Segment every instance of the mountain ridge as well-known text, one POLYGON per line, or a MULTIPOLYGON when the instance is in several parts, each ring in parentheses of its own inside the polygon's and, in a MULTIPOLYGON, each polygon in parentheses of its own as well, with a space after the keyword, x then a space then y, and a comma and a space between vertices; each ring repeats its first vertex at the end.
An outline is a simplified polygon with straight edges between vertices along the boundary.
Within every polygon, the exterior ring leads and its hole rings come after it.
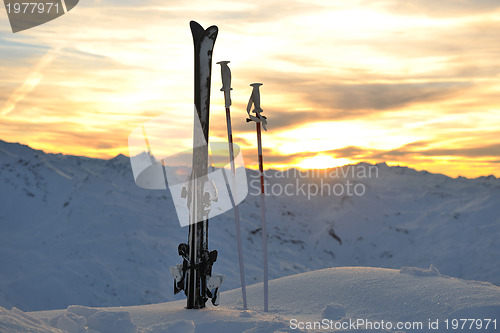
MULTIPOLYGON (((25 149, 26 149, 47 155, 74 157, 97 160, 107 161, 129 159, 130 157, 125 155, 121 153, 113 157, 107 159, 92 157, 77 155, 71 155, 60 153, 48 153, 40 149, 36 149, 26 144, 19 143, 13 142, 7 142, 0 139, 0 152, 1 150, 1 145, 17 145, 25 149)), ((395 165, 389 166, 386 162, 382 162, 374 164, 362 161, 354 165, 363 165, 363 164, 379 166, 386 166, 390 168, 395 168, 410 169, 419 172, 438 175, 442 175, 448 177, 452 179, 463 179, 461 178, 470 179, 500 179, 500 177, 496 177, 495 175, 484 175, 473 178, 462 176, 453 177, 440 173, 433 173, 429 171, 425 170, 418 170, 410 166, 399 165, 395 165)), ((300 169, 293 167, 287 169, 275 169, 271 167, 271 168, 265 170, 277 171, 298 170, 300 169)), ((330 170, 344 167, 352 164, 347 165, 340 166, 338 167, 326 168, 326 170, 330 170)), ((322 169, 308 169, 311 170, 324 170, 322 169)), ((4 151, 4 153, 9 153, 8 151, 4 151)))
MULTIPOLYGON (((91 306, 122 306, 154 303, 182 299, 183 295, 174 296, 169 267, 181 262, 176 245, 187 240, 187 229, 180 227, 169 190, 145 190, 135 186, 129 159, 123 155, 107 160, 59 154, 47 154, 25 146, 0 142, 0 268, 0 307, 17 307, 25 311, 65 308, 72 304, 91 306)), ((278 170, 266 170, 269 194, 266 199, 269 237, 269 272, 271 279, 323 268, 343 266, 368 266, 398 269, 403 266, 429 267, 432 263, 445 275, 500 284, 500 268, 492 264, 500 254, 500 209, 497 201, 500 196, 500 179, 489 177, 471 179, 456 178, 400 167, 390 167, 385 164, 360 164, 343 168, 376 168, 377 176, 366 177, 353 173, 344 178, 329 174, 322 178, 300 175, 278 170)), ((252 185, 259 172, 248 169, 249 195, 240 205, 246 280, 249 285, 262 281, 260 212, 258 196, 252 185)), ((226 274, 223 290, 237 288, 239 284, 233 212, 229 211, 211 219, 209 248, 219 250, 219 257, 213 272, 226 274)))

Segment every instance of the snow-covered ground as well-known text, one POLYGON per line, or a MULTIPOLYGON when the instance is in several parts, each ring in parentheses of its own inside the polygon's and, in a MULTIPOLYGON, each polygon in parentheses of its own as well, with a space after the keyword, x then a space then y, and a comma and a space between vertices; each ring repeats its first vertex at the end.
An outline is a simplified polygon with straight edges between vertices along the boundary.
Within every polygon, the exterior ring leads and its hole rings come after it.
POLYGON ((262 313, 262 283, 254 284, 248 288, 249 311, 242 310, 240 290, 233 290, 222 293, 222 304, 218 307, 210 306, 202 310, 184 310, 185 300, 152 305, 115 308, 91 308, 79 306, 71 306, 64 310, 24 313, 17 309, 0 311, 0 332, 60 332, 79 333, 83 332, 132 333, 138 332, 153 333, 176 332, 180 333, 261 332, 302 332, 342 330, 346 332, 470 332, 497 332, 500 319, 500 288, 489 283, 468 281, 441 276, 435 268, 428 269, 406 268, 400 270, 356 267, 326 269, 290 276, 270 281, 270 312, 262 313))
MULTIPOLYGON (((49 154, 20 145, 0 142, 0 306, 9 309, 15 306, 23 311, 64 309, 74 304, 85 306, 127 306, 167 302, 184 299, 182 295, 173 295, 173 284, 168 267, 181 262, 176 245, 187 240, 187 229, 179 226, 169 191, 155 191, 140 189, 134 184, 129 159, 123 156, 108 160, 49 154)), ((340 273, 397 274, 398 278, 410 278, 397 272, 403 266, 424 267, 436 266, 442 274, 460 279, 486 281, 500 285, 500 180, 492 176, 473 179, 460 178, 456 179, 402 167, 389 167, 384 164, 360 164, 320 173, 268 171, 267 175, 269 195, 267 199, 270 277, 277 286, 288 279, 301 279, 308 274, 332 273, 332 284, 340 273), (397 271, 347 268, 314 272, 321 269, 344 266, 393 268, 397 271)), ((255 172, 248 171, 249 194, 240 207, 247 284, 262 282, 262 261, 259 199, 256 195, 255 172)), ((219 256, 213 272, 227 275, 221 289, 230 290, 239 287, 239 278, 233 212, 229 211, 211 220, 209 248, 219 250, 219 256)), ((128 309, 135 324, 154 332, 153 324, 170 325, 164 318, 180 316, 184 301, 128 309), (146 312, 162 312, 163 319, 141 325, 138 313, 146 312)), ((313 300, 310 306, 297 306, 298 311, 316 318, 329 303, 341 304, 349 317, 355 318, 365 305, 348 310, 348 304, 336 294, 313 300)), ((242 318, 256 324, 277 315, 277 322, 285 323, 293 313, 283 309, 294 300, 272 297, 270 315, 244 313, 242 318)), ((237 302, 238 290, 224 293, 217 313, 240 318, 241 312, 237 302)), ((479 285, 498 293, 498 287, 440 277, 410 277, 416 281, 452 281, 468 287, 479 285)), ((440 296, 433 299, 444 307, 440 314, 453 308, 450 302, 440 296)), ((1 310, 3 318, 18 318, 22 314, 15 310, 1 310)), ((197 318, 192 325, 185 317, 178 325, 202 327, 197 318)), ((421 300, 412 289, 399 291, 413 293, 413 302, 418 309, 421 300)), ((258 286, 251 286, 253 302, 256 307, 258 286)), ((367 285, 377 285, 371 277, 365 275, 367 285)), ((399 309, 395 306, 391 309, 381 309, 385 315, 399 309)), ((357 277, 353 276, 342 282, 343 288, 357 277)), ((465 296, 463 309, 480 306, 468 304, 465 296)), ((200 318, 214 309, 199 311, 200 318)), ((367 303, 365 314, 374 316, 367 303)), ((300 286, 297 291, 310 289, 300 286)))

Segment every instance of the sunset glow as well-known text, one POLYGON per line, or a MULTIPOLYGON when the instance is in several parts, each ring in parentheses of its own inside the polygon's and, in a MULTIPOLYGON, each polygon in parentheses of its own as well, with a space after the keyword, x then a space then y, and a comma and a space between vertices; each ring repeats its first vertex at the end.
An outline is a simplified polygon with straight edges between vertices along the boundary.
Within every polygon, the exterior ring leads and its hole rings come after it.
POLYGON ((205 27, 213 24, 219 27, 213 58, 210 130, 212 142, 227 139, 220 71, 217 61, 229 60, 232 73, 232 117, 235 142, 241 147, 247 167, 256 168, 255 124, 245 122, 247 104, 253 82, 262 82, 261 103, 269 122, 268 131, 263 133, 266 168, 325 168, 362 162, 401 165, 456 177, 500 176, 500 42, 500 3, 496 1, 364 1, 272 1, 268 2, 184 1, 167 2, 156 0, 138 1, 82 1, 71 12, 49 23, 15 34, 11 32, 4 6, 0 10, 0 140, 22 143, 47 152, 105 158, 128 153, 128 137, 137 127, 162 115, 177 125, 175 133, 175 150, 188 150, 192 144, 193 54, 189 20, 196 20, 205 27))
POLYGON ((334 157, 327 155, 317 155, 313 157, 301 160, 298 166, 302 169, 308 170, 309 169, 323 169, 337 167, 349 164, 353 161, 343 158, 339 159, 335 159, 334 157))

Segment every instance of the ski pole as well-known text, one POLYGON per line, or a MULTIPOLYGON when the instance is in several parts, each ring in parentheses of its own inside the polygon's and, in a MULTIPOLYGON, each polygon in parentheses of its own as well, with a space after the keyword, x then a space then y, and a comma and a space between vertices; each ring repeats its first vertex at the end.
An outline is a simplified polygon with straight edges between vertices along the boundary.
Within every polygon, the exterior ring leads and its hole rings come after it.
POLYGON ((260 107, 260 94, 259 87, 263 84, 259 83, 254 83, 250 85, 253 89, 247 108, 248 117, 247 122, 251 121, 255 121, 256 125, 258 149, 259 166, 261 187, 260 199, 263 245, 263 267, 264 301, 264 311, 268 313, 268 273, 267 250, 267 231, 265 211, 265 191, 264 182, 263 159, 262 149, 261 128, 261 122, 263 128, 267 131, 266 124, 267 126, 267 118, 259 113, 264 112, 260 107), (253 103, 255 109, 251 111, 257 115, 255 116, 251 115, 250 111, 253 103))
MULTIPOLYGON (((230 160, 232 175, 232 193, 235 203, 237 199, 237 191, 235 177, 236 172, 235 168, 233 142, 231 121, 230 114, 230 109, 231 101, 230 97, 231 85, 231 72, 228 66, 229 61, 221 61, 217 63, 221 65, 222 86, 221 91, 224 91, 227 128, 228 132, 229 150, 230 160)), ((240 276, 242 292, 243 304, 244 309, 247 310, 246 285, 245 281, 244 266, 241 237, 240 224, 240 218, 238 205, 234 204, 234 208, 236 231, 237 245, 239 262, 240 276)))

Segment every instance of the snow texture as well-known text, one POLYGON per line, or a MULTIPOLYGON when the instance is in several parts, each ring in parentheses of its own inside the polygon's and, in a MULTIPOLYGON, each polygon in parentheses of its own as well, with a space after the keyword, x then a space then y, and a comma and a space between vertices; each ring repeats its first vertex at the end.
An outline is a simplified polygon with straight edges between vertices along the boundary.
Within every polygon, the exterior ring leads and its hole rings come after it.
POLYGON ((405 274, 417 276, 439 276, 441 275, 439 271, 435 266, 431 264, 429 269, 425 269, 414 267, 403 267, 399 270, 401 274, 405 274))
MULTIPOLYGON (((321 322, 325 318, 334 322, 355 322, 360 319, 373 322, 391 322, 394 326, 399 322, 422 322, 422 328, 417 330, 397 330, 401 332, 437 332, 428 328, 429 322, 439 321, 439 332, 446 332, 444 321, 462 318, 491 319, 500 319, 500 288, 489 283, 469 281, 441 276, 424 276, 408 274, 400 274, 399 270, 361 267, 347 267, 320 270, 286 277, 270 281, 270 312, 262 313, 262 283, 256 284, 248 287, 249 310, 242 310, 240 289, 223 292, 224 304, 216 308, 212 307, 201 310, 186 310, 184 300, 152 305, 101 309, 73 306, 65 310, 59 310, 25 313, 17 309, 0 311, 0 332, 26 332, 28 328, 35 332, 63 332, 55 327, 64 329, 68 332, 109 333, 138 332, 156 333, 173 332, 198 332, 202 333, 223 332, 296 332, 318 331, 306 329, 307 323, 321 322), (294 329, 298 322, 304 323, 302 329, 294 329)), ((495 332, 492 323, 488 329, 483 328, 480 332, 495 332)), ((367 332, 387 332, 379 329, 367 332)), ((366 332, 358 327, 354 331, 366 332)))
POLYGON ((339 304, 335 303, 328 303, 325 307, 322 312, 322 317, 325 318, 333 320, 339 320, 346 316, 346 312, 343 306, 339 304))

